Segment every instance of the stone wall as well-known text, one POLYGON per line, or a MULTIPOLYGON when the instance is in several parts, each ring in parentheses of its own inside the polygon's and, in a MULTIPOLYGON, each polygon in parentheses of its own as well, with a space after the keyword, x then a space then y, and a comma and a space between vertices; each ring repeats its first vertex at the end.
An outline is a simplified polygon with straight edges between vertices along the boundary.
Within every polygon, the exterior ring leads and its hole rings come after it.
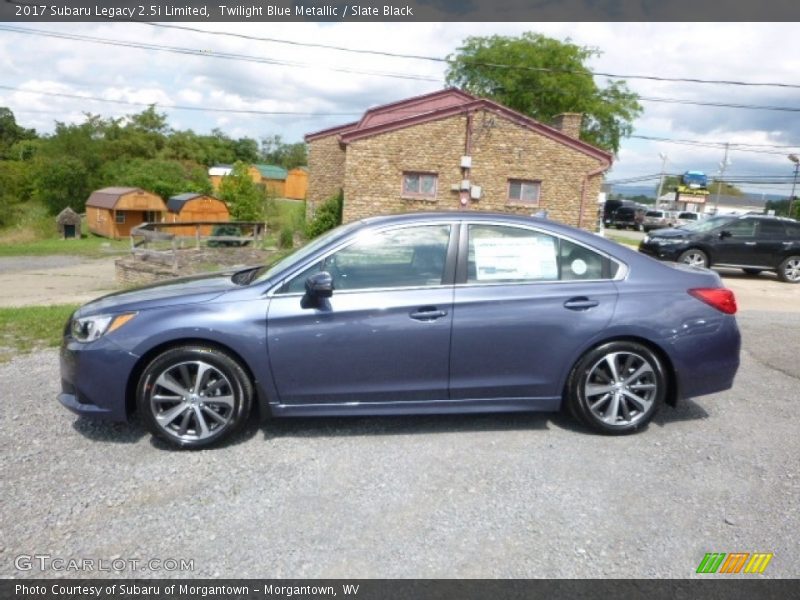
MULTIPOLYGON (((368 216, 423 210, 487 210, 531 214, 546 208, 551 219, 588 228, 594 228, 596 201, 603 175, 594 176, 587 186, 585 212, 579 225, 580 202, 586 174, 602 165, 600 160, 525 127, 491 111, 481 111, 473 114, 471 149, 472 165, 468 175, 470 184, 482 187, 480 200, 469 200, 467 207, 462 207, 458 187, 464 177, 459 161, 465 153, 467 117, 462 115, 424 123, 351 142, 347 147, 344 174, 344 223, 368 216), (422 200, 402 197, 402 173, 407 171, 436 173, 438 178, 435 198, 422 200), (508 198, 508 179, 541 181, 539 204, 510 202, 508 198)), ((318 177, 312 164, 311 181, 318 177)))
POLYGON ((315 213, 317 205, 336 194, 344 187, 345 169, 345 150, 340 146, 338 135, 334 134, 326 137, 314 140, 308 143, 308 161, 309 175, 306 208, 306 216, 309 221, 315 213))

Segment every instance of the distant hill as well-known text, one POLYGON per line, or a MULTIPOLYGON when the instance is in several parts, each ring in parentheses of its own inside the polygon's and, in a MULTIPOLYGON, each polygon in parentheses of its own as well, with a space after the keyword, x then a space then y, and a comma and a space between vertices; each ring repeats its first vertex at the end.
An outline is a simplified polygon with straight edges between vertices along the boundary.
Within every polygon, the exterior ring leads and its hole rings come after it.
MULTIPOLYGON (((626 198, 638 196, 645 196, 652 199, 655 199, 657 189, 656 185, 612 185, 609 194, 620 194, 626 198)), ((771 194, 749 193, 745 192, 744 198, 767 201, 768 200, 785 200, 789 194, 771 194)))

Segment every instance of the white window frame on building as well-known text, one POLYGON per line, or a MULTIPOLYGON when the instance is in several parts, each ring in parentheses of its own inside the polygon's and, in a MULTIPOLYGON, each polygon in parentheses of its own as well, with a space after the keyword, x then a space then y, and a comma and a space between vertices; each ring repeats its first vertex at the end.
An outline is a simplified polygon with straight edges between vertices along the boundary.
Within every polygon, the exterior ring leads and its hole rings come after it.
POLYGON ((516 204, 535 207, 539 205, 541 193, 541 180, 535 180, 521 179, 513 178, 509 178, 507 189, 507 202, 510 204, 516 204), (512 192, 515 186, 518 186, 518 197, 512 197, 512 192))
POLYGON ((415 171, 404 171, 402 175, 401 184, 401 197, 405 198, 433 200, 436 199, 438 186, 438 173, 433 172, 415 171), (418 182, 417 186, 417 191, 409 191, 407 188, 407 180, 412 177, 416 177, 418 182), (423 191, 423 178, 430 178, 433 186, 427 191, 423 191))
POLYGON ((115 223, 118 224, 125 224, 126 220, 126 213, 122 211, 115 213, 115 223))

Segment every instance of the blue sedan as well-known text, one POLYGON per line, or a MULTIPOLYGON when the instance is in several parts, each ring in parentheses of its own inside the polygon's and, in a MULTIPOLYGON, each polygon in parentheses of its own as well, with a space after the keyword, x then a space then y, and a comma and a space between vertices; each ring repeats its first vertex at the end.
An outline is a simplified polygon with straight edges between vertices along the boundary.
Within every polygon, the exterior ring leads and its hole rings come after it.
POLYGON ((378 217, 340 226, 274 265, 228 273, 174 280, 97 299, 76 310, 66 325, 61 352, 62 404, 79 415, 123 421, 138 411, 151 433, 180 448, 199 448, 220 442, 239 428, 255 408, 262 417, 537 411, 556 411, 564 407, 589 428, 609 434, 629 433, 646 425, 664 403, 730 389, 739 364, 740 336, 735 319, 736 299, 713 271, 659 262, 587 232, 541 219, 502 214, 449 212, 378 217))

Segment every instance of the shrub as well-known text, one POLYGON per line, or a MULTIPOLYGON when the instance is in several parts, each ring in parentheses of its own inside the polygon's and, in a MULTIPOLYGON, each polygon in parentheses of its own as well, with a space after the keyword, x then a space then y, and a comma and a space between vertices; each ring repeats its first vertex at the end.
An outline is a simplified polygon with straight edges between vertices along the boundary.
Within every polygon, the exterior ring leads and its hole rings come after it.
POLYGON ((282 228, 279 235, 278 246, 281 248, 292 248, 294 244, 294 233, 291 227, 286 226, 282 228))
POLYGON ((334 228, 342 223, 343 194, 340 190, 338 194, 330 198, 320 205, 314 217, 306 226, 306 236, 310 239, 314 238, 334 228))

